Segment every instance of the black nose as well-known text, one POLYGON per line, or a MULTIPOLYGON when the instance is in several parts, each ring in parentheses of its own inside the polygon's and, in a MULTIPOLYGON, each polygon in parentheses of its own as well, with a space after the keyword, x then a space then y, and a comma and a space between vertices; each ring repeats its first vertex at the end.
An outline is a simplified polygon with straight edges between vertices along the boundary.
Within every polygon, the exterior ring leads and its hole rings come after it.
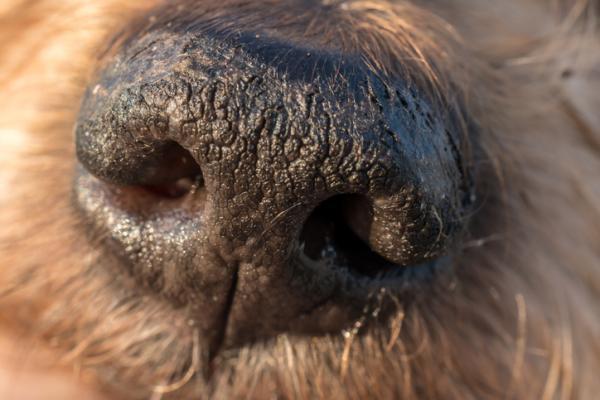
POLYGON ((318 329, 337 325, 339 317, 311 317, 312 310, 327 304, 339 311, 368 277, 375 277, 377 270, 401 270, 430 260, 442 254, 459 230, 465 194, 465 177, 461 165, 458 138, 418 91, 399 78, 382 77, 366 65, 359 56, 301 48, 276 39, 250 34, 227 34, 204 31, 192 34, 153 30, 131 40, 103 70, 97 84, 91 85, 83 102, 76 131, 78 157, 82 166, 100 182, 83 173, 78 182, 78 201, 90 220, 109 237, 110 246, 139 280, 180 305, 185 305, 207 331, 214 331, 227 312, 225 334, 233 342, 297 326, 297 318, 313 319, 318 329))

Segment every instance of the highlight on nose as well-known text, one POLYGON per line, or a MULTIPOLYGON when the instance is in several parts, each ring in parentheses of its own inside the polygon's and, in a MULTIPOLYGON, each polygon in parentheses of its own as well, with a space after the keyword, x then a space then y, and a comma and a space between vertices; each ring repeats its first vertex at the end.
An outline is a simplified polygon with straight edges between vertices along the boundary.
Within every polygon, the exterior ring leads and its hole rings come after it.
MULTIPOLYGON (((461 139, 418 90, 400 77, 386 78, 372 69, 357 55, 304 48, 270 36, 198 29, 194 32, 150 30, 130 40, 102 70, 84 98, 76 128, 77 156, 84 169, 78 182, 80 208, 110 239, 111 250, 119 254, 132 271, 145 270, 140 264, 149 264, 153 272, 134 276, 175 301, 217 309, 212 325, 223 323, 219 315, 227 313, 227 323, 220 327, 233 343, 294 327, 294 319, 326 301, 341 309, 340 304, 356 302, 358 292, 373 279, 380 275, 399 276, 402 270, 428 262, 445 253, 460 231, 469 187, 457 147, 461 139), (259 324, 245 314, 251 307, 264 313, 259 324), (148 191, 158 196, 154 203, 136 201, 135 196, 146 196, 148 191), (90 200, 91 195, 105 198, 103 207, 90 200), (93 191, 104 186, 110 187, 110 196, 93 191), (160 198, 181 198, 186 201, 166 202, 160 198), (152 231, 150 239, 142 233, 152 231)), ((330 323, 314 316, 314 324, 302 324, 320 331, 337 326, 342 317, 332 317, 330 323)))

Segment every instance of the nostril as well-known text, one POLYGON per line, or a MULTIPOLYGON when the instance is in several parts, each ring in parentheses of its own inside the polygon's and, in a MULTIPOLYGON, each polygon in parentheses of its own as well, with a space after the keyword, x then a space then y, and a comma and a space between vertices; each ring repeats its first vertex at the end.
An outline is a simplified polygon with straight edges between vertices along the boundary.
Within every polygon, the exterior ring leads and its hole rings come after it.
POLYGON ((124 149, 122 157, 117 157, 109 162, 103 162, 100 155, 90 152, 84 147, 79 147, 79 159, 88 172, 108 183, 125 188, 135 189, 134 191, 140 193, 148 193, 161 198, 172 199, 179 198, 203 185, 204 181, 201 168, 189 151, 174 141, 166 141, 134 146, 124 149))
POLYGON ((193 178, 180 178, 175 181, 154 185, 147 185, 141 187, 156 196, 169 199, 176 199, 182 197, 198 188, 202 185, 202 175, 198 175, 193 178))
POLYGON ((388 273, 396 271, 403 266, 386 259, 386 258, 371 248, 367 238, 361 233, 368 231, 370 211, 369 201, 367 197, 355 194, 346 194, 332 197, 321 204, 314 210, 308 218, 301 232, 300 241, 306 256, 313 260, 320 260, 329 265, 346 269, 351 273, 373 278, 388 273))
POLYGON ((179 198, 196 189, 203 186, 203 175, 200 167, 188 151, 175 142, 168 142, 165 146, 161 157, 154 164, 146 165, 146 171, 141 172, 139 176, 139 182, 132 182, 133 185, 138 185, 150 192, 158 196, 166 198, 179 198))
POLYGON ((140 183, 159 184, 176 180, 180 178, 187 178, 195 176, 201 173, 200 167, 189 152, 177 143, 172 141, 169 141, 164 144, 161 152, 161 156, 156 159, 154 165, 147 165, 144 173, 140 174, 140 183))

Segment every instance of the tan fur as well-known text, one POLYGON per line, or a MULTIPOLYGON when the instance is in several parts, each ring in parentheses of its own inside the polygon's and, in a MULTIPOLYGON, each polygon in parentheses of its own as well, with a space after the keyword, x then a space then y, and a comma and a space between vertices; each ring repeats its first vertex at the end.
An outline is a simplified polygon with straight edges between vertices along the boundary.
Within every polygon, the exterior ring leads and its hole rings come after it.
POLYGON ((72 130, 81 94, 94 67, 95 55, 110 35, 152 4, 148 2, 52 0, 9 0, 0 5, 0 318, 4 338, 0 353, 0 398, 81 398, 114 389, 127 397, 180 398, 193 391, 218 398, 255 398, 550 399, 596 399, 600 390, 600 112, 600 43, 597 19, 600 12, 593 2, 581 0, 490 0, 416 1, 352 0, 340 2, 339 9, 353 32, 345 37, 383 69, 396 69, 398 58, 435 93, 447 98, 462 97, 488 157, 481 167, 479 194, 486 199, 472 221, 471 232, 450 280, 432 289, 418 305, 399 309, 387 326, 368 327, 366 332, 309 338, 284 335, 224 356, 209 382, 203 378, 204 360, 194 328, 176 310, 93 267, 98 252, 83 239, 69 202, 74 158, 72 130))

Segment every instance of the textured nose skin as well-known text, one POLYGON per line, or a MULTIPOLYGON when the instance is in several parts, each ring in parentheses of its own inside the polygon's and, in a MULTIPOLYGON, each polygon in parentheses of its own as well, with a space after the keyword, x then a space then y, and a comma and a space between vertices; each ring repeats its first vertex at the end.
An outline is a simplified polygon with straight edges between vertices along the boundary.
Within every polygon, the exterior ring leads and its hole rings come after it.
MULTIPOLYGON (((83 101, 76 132, 77 154, 86 171, 110 184, 136 186, 172 180, 202 170, 203 194, 188 201, 203 203, 180 211, 176 207, 159 220, 146 211, 135 215, 125 209, 108 217, 96 208, 91 213, 107 229, 134 270, 143 262, 162 276, 160 291, 177 294, 178 302, 205 316, 218 309, 204 329, 223 328, 227 343, 288 329, 299 316, 305 318, 315 308, 354 290, 338 272, 310 262, 302 254, 299 239, 303 225, 316 206, 338 194, 359 194, 363 200, 347 207, 348 225, 375 251, 399 266, 417 264, 438 256, 459 229, 464 196, 465 178, 456 151, 458 141, 419 94, 403 82, 378 77, 358 57, 306 49, 251 34, 228 34, 209 31, 175 32, 166 31, 145 32, 125 46, 102 71, 97 84, 91 86, 83 101), (143 244, 127 243, 123 238, 134 236, 143 244), (136 235, 124 234, 122 229, 136 231, 136 235), (115 227, 125 218, 129 223, 115 227), (150 231, 154 239, 143 238, 150 231), (220 318, 228 312, 226 324, 220 318)), ((82 201, 89 212, 90 199, 82 201)), ((315 325, 330 324, 322 318, 315 325)))

